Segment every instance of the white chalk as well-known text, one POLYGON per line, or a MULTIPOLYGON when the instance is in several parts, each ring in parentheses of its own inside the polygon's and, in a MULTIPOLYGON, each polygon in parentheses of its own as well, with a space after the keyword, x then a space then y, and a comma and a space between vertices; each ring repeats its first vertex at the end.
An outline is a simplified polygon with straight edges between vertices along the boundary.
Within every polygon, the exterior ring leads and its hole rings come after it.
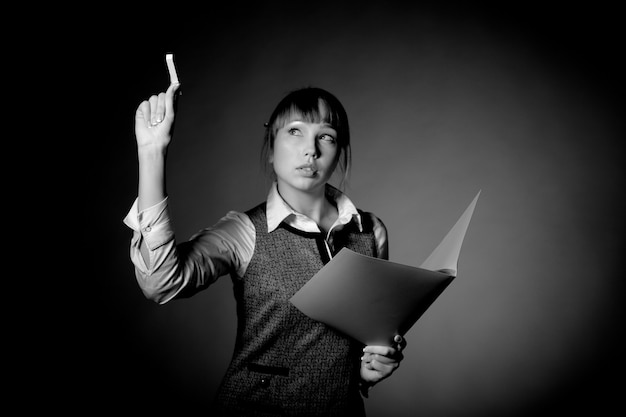
POLYGON ((166 61, 170 77, 170 81, 172 84, 177 83, 179 83, 179 81, 174 63, 174 59, 173 54, 166 54, 166 61))

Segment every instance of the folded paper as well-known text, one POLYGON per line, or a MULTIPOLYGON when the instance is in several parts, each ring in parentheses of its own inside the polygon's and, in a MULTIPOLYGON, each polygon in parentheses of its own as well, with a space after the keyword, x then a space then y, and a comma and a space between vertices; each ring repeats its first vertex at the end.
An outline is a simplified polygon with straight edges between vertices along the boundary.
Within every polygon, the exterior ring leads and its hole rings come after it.
POLYGON ((325 323, 367 345, 391 345, 395 334, 404 336, 457 275, 458 263, 461 247, 480 193, 480 190, 468 207, 442 241, 419 268, 359 254, 345 247, 316 274, 290 299, 291 303, 310 318, 325 323))

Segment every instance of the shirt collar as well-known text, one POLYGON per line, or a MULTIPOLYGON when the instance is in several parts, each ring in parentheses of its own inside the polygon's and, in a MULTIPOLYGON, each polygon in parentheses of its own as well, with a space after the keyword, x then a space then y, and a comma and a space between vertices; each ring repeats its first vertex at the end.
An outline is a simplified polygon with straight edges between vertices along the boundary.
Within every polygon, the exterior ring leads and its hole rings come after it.
MULTIPOLYGON (((277 183, 274 182, 268 193, 266 208, 266 212, 268 231, 270 233, 276 229, 283 222, 302 231, 309 232, 320 232, 319 228, 313 220, 302 214, 295 211, 282 197, 278 192, 277 183)), ((338 217, 331 229, 332 230, 336 227, 345 225, 354 220, 361 232, 362 226, 361 217, 356 207, 350 199, 342 192, 329 184, 326 184, 326 195, 330 201, 334 202, 338 210, 338 217)))

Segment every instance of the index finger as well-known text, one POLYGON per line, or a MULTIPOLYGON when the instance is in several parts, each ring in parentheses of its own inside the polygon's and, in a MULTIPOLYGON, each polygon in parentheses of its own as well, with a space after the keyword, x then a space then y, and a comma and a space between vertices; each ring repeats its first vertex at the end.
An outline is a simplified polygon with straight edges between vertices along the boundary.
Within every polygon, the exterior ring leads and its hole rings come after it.
POLYGON ((175 112, 174 105, 175 95, 178 90, 180 86, 180 83, 170 84, 170 85, 166 91, 165 98, 165 103, 166 115, 170 115, 173 116, 175 112))
POLYGON ((369 345, 362 349, 364 353, 368 353, 377 354, 385 356, 392 356, 396 354, 396 349, 392 348, 394 347, 384 346, 373 345, 369 345))

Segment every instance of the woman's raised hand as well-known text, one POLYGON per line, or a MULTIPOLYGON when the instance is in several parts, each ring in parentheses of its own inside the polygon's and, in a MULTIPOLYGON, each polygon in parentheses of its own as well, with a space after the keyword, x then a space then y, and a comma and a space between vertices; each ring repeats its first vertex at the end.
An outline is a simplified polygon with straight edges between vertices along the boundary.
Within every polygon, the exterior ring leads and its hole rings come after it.
POLYGON ((175 96, 180 86, 180 83, 172 83, 168 88, 166 92, 162 92, 157 95, 153 95, 147 100, 142 101, 136 110, 135 121, 135 133, 138 147, 140 151, 147 148, 167 148, 172 138, 175 115, 175 108, 174 104, 175 96))

